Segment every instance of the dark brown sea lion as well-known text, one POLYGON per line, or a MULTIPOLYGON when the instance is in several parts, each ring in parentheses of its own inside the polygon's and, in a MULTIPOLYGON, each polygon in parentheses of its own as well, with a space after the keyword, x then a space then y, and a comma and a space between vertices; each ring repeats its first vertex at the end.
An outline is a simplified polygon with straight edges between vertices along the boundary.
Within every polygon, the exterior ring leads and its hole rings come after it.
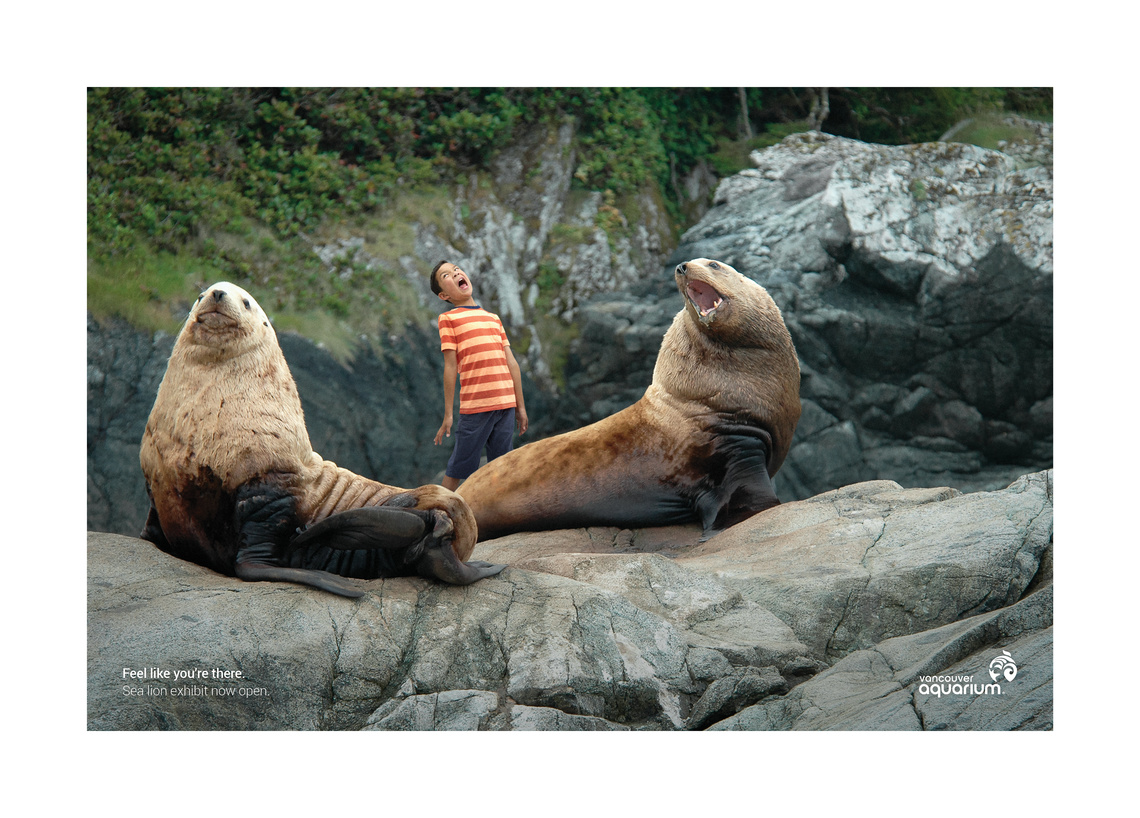
POLYGON ((800 414, 798 358, 779 309, 764 289, 723 262, 697 259, 676 266, 675 279, 686 304, 664 337, 650 387, 638 402, 607 418, 578 430, 528 444, 481 467, 458 490, 475 514, 482 540, 518 531, 606 525, 629 527, 660 526, 695 520, 703 525, 705 536, 779 503, 770 480, 784 461, 800 414))
POLYGON ((429 485, 410 490, 386 485, 357 475, 326 461, 312 450, 297 389, 266 314, 248 292, 226 281, 211 286, 199 296, 177 339, 141 442, 140 459, 152 504, 142 536, 171 554, 247 580, 279 580, 307 584, 350 597, 364 593, 340 577, 368 579, 416 574, 464 585, 502 570, 505 566, 465 561, 478 539, 474 517, 462 499, 440 486, 429 485))

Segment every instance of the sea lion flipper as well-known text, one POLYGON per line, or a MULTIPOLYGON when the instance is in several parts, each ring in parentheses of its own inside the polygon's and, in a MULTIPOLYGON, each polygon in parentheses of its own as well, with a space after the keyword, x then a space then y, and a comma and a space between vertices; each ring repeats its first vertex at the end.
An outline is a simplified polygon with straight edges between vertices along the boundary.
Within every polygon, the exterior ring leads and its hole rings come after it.
MULTIPOLYGON (((138 538, 152 542, 162 550, 170 552, 171 548, 163 530, 161 524, 153 498, 151 496, 149 512, 143 529, 138 538)), ((149 487, 148 489, 148 495, 150 495, 149 487)))
POLYGON ((427 527, 424 515, 412 509, 402 509, 376 506, 348 510, 334 514, 309 527, 290 542, 287 549, 288 554, 302 547, 326 547, 337 550, 401 549, 410 547, 423 538, 427 527))
POLYGON ((766 430, 747 424, 728 422, 717 425, 717 448, 726 455, 723 480, 716 488, 705 493, 696 501, 696 510, 704 530, 702 542, 722 529, 732 526, 760 512, 779 504, 768 470, 768 462, 772 448, 771 436, 766 430))
POLYGON ((468 585, 480 579, 496 575, 508 566, 479 561, 463 562, 458 559, 449 541, 428 546, 416 562, 416 570, 420 576, 437 579, 455 585, 468 585))
POLYGON ((364 591, 346 582, 339 576, 321 570, 302 569, 248 562, 238 562, 235 566, 236 575, 241 579, 247 581, 287 581, 312 586, 344 597, 355 598, 363 596, 364 591))

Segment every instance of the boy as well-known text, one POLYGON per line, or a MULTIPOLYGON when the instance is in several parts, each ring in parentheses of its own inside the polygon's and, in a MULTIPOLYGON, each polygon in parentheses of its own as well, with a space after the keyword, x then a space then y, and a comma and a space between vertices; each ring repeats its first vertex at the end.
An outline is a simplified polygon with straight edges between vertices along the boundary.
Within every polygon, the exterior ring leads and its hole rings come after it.
POLYGON ((457 428, 457 440, 441 485, 452 490, 479 467, 481 454, 485 445, 489 462, 511 450, 516 419, 520 436, 529 426, 524 403, 520 372, 499 318, 475 303, 470 277, 453 263, 441 260, 433 269, 430 279, 431 290, 453 307, 439 317, 439 329, 444 360, 444 420, 434 439, 438 446, 445 435, 450 437, 453 420, 453 404, 456 374, 460 379, 460 418, 457 428))

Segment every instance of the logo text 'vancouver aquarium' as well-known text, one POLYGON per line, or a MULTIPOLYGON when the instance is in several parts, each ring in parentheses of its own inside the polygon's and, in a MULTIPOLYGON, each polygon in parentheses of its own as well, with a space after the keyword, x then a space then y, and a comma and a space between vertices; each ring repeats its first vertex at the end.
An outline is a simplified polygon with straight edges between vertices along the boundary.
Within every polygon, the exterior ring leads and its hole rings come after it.
POLYGON ((1018 669, 1011 654, 1007 651, 1003 650, 1001 655, 994 658, 989 665, 988 672, 994 683, 974 684, 973 675, 935 676, 920 676, 920 684, 917 691, 920 695, 932 695, 938 697, 945 695, 1002 695, 1001 685, 997 683, 1000 677, 1004 677, 1005 681, 1012 682, 1017 675, 1018 669))

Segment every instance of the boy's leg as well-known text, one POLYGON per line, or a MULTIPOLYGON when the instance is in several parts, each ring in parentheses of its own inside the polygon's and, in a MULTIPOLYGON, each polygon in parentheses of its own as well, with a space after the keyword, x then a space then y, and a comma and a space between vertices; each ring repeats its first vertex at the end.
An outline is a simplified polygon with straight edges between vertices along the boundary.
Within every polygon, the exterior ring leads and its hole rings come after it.
POLYGON ((452 490, 479 467, 482 452, 492 428, 494 413, 486 412, 473 414, 461 414, 453 432, 456 438, 455 446, 447 467, 442 485, 452 490))
POLYGON ((496 412, 499 416, 490 431, 486 445, 488 462, 512 450, 513 446, 513 437, 515 430, 515 419, 516 413, 514 407, 496 412))
POLYGON ((453 478, 445 474, 441 481, 441 485, 448 490, 455 491, 461 483, 461 479, 453 478))

